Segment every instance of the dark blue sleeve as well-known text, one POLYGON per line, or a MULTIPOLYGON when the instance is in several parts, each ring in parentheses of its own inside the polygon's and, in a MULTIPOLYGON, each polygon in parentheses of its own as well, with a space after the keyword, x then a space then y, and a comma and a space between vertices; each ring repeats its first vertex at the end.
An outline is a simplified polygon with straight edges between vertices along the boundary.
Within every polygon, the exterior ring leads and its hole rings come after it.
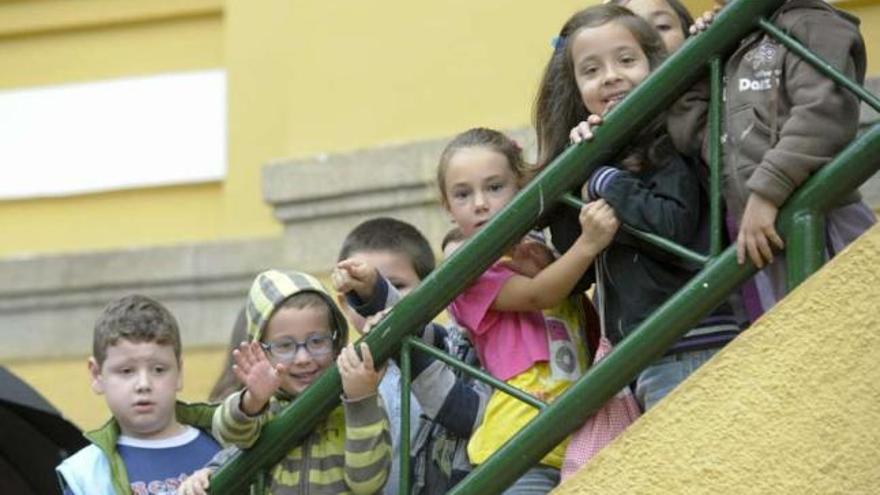
MULTIPOLYGON (((425 342, 442 351, 447 351, 444 343, 447 337, 446 329, 440 325, 433 323, 429 323, 423 330, 421 337, 425 342)), ((437 360, 425 352, 416 351, 411 353, 411 367, 412 379, 414 380, 427 368, 437 360)))
POLYGON ((637 229, 659 235, 680 244, 687 244, 692 240, 699 222, 700 210, 700 188, 699 179, 693 167, 676 155, 668 160, 665 165, 637 173, 610 167, 600 167, 592 174, 588 184, 588 191, 591 199, 604 198, 614 209, 615 213, 620 221, 637 229))
POLYGON ((476 388, 478 382, 469 383, 459 379, 450 391, 446 400, 435 418, 437 422, 459 437, 468 438, 480 421, 479 416, 488 398, 488 394, 483 394, 476 388))
POLYGON ((398 301, 400 297, 396 290, 381 274, 377 278, 371 299, 367 301, 362 300, 354 291, 350 291, 345 294, 346 301, 350 307, 363 317, 369 317, 391 306, 398 301))

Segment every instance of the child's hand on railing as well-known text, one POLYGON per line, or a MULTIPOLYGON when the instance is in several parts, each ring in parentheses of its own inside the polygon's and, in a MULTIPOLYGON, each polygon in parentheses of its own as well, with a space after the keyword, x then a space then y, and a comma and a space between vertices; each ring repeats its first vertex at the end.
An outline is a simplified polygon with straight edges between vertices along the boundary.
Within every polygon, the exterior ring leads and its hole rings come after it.
POLYGON ((369 300, 372 296, 377 279, 379 275, 377 269, 370 264, 361 260, 351 259, 346 259, 338 262, 331 275, 331 280, 336 291, 342 294, 353 291, 364 301, 369 300))
POLYGON ((592 114, 586 120, 581 122, 570 131, 570 137, 571 143, 575 144, 584 141, 590 141, 593 137, 593 129, 602 124, 602 118, 600 115, 592 114))
POLYGON ((207 495, 207 491, 210 486, 210 482, 209 480, 213 470, 209 468, 203 468, 196 471, 188 477, 177 487, 177 495, 207 495))
POLYGON ((390 313, 393 308, 387 308, 366 318, 361 334, 366 335, 377 325, 390 313))
POLYGON ((689 32, 692 36, 698 34, 708 29, 721 9, 725 2, 723 0, 716 3, 711 11, 707 11, 695 19, 693 24, 689 27, 689 32))
POLYGON ((358 356, 353 344, 346 346, 337 358, 337 364, 342 380, 343 391, 347 399, 351 401, 360 399, 377 393, 378 385, 384 375, 385 367, 377 371, 374 367, 373 358, 366 343, 360 343, 360 349, 362 358, 358 356))
POLYGON ((284 365, 280 363, 273 365, 266 356, 259 342, 242 343, 233 352, 233 372, 238 379, 245 387, 241 402, 241 409, 246 415, 254 416, 260 413, 273 395, 281 385, 281 375, 284 371, 284 365))
POLYGON ((784 243, 775 228, 775 223, 778 213, 778 208, 768 200, 757 194, 753 193, 749 196, 743 216, 737 240, 737 259, 740 265, 744 263, 747 254, 759 269, 773 261, 773 252, 771 244, 779 249, 784 249, 784 243))
POLYGON ((593 256, 597 255, 609 245, 613 239, 620 224, 612 207, 603 199, 598 200, 585 204, 581 211, 579 216, 582 232, 577 241, 585 244, 584 245, 593 256))

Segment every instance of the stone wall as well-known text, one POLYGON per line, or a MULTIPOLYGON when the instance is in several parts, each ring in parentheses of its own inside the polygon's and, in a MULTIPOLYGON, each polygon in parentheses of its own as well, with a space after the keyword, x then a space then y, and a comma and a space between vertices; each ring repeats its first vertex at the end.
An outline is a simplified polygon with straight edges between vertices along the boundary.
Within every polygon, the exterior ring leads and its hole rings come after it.
POLYGON ((247 241, 63 255, 0 260, 0 328, 4 345, 0 346, 0 360, 90 354, 92 331, 96 317, 108 302, 125 294, 138 293, 153 297, 167 305, 179 320, 184 344, 190 346, 226 344, 234 321, 253 276, 261 270, 279 264, 280 238, 247 241))

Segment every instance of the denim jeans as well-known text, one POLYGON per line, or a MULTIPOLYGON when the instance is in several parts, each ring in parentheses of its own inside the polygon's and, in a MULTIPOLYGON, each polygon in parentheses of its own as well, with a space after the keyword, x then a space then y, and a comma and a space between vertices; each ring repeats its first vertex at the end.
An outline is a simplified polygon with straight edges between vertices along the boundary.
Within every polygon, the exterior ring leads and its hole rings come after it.
POLYGON ((685 352, 663 357, 654 362, 642 371, 637 378, 635 395, 644 412, 651 408, 717 352, 719 348, 685 352))
POLYGON ((539 465, 530 469, 512 485, 504 491, 502 495, 545 495, 554 489, 560 483, 560 470, 543 465, 539 465))

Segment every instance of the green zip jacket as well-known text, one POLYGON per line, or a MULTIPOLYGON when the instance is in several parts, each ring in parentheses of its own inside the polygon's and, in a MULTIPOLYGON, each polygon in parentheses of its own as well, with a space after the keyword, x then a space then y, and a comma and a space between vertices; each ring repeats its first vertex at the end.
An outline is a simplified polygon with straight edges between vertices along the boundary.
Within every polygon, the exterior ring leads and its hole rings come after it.
MULTIPOLYGON (((130 483, 124 463, 116 448, 121 429, 115 419, 113 417, 99 429, 88 432, 84 435, 92 444, 63 462, 57 469, 61 486, 68 486, 76 493, 81 493, 75 487, 88 490, 82 493, 98 494, 102 495, 111 491, 117 495, 127 495, 131 493, 130 483), (97 455, 96 448, 102 455, 97 455)), ((193 426, 210 434, 213 415, 218 406, 201 403, 189 404, 178 401, 175 409, 177 421, 185 425, 193 426)))

